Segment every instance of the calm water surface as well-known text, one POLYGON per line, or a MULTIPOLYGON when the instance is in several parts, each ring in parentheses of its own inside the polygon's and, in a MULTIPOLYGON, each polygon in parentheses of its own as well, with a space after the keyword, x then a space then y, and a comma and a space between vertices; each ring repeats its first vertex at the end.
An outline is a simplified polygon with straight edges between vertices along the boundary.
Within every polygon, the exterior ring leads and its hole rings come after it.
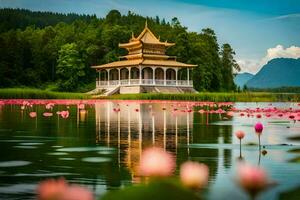
MULTIPOLYGON (((115 190, 140 181, 137 175, 137 167, 141 154, 146 147, 154 145, 175 153, 177 160, 177 167, 176 174, 178 174, 178 166, 186 160, 192 160, 202 162, 208 165, 210 170, 209 186, 205 191, 205 196, 209 199, 247 199, 246 195, 236 186, 233 180, 240 153, 239 148, 239 142, 234 135, 234 131, 243 130, 247 133, 243 143, 257 143, 257 137, 253 130, 253 125, 259 120, 256 118, 241 117, 237 113, 232 117, 222 114, 201 114, 197 112, 180 112, 191 104, 168 102, 149 102, 85 101, 85 110, 79 110, 78 105, 67 104, 55 105, 51 112, 55 114, 51 117, 44 117, 45 105, 36 105, 22 110, 20 105, 14 104, 10 105, 4 104, 0 105, 0 199, 34 199, 35 188, 38 182, 47 178, 64 176, 69 182, 85 185, 90 188, 97 196, 101 196, 108 190, 115 190), (59 117, 55 112, 66 109, 70 110, 70 116, 66 119, 59 117), (37 117, 32 119, 29 115, 31 111, 37 111, 37 117), (179 110, 177 113, 172 112, 175 106, 179 110), (120 108, 120 112, 116 112, 113 108, 120 108)), ((258 199, 279 199, 282 192, 290 190, 300 186, 300 164, 290 160, 300 157, 298 153, 293 152, 293 149, 300 149, 300 142, 296 140, 289 140, 288 137, 300 136, 300 123, 281 119, 264 118, 258 119, 266 126, 262 136, 262 143, 268 153, 264 156, 260 156, 256 145, 247 145, 242 148, 242 154, 244 161, 254 164, 259 164, 267 170, 272 179, 280 183, 275 187, 261 194, 258 199)), ((269 103, 237 103, 233 106, 240 108, 269 107, 269 103)), ((272 106, 283 107, 297 107, 297 104, 283 103, 276 103, 272 106)))

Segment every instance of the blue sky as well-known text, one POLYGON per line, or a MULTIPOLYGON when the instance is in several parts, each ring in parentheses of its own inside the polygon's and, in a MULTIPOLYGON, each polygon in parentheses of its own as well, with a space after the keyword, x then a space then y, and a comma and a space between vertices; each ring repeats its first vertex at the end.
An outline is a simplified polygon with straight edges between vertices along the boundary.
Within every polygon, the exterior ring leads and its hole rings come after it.
POLYGON ((215 30, 220 43, 230 43, 236 52, 236 59, 240 63, 242 70, 254 73, 258 71, 262 65, 270 59, 276 57, 300 57, 300 16, 300 0, 151 0, 147 1, 141 0, 0 0, 0 7, 26 8, 33 10, 64 12, 64 13, 71 12, 91 14, 95 14, 100 17, 105 16, 110 9, 119 9, 124 15, 130 10, 136 13, 146 16, 159 16, 168 20, 175 16, 178 17, 182 24, 187 27, 191 31, 199 31, 203 28, 209 27, 215 30))

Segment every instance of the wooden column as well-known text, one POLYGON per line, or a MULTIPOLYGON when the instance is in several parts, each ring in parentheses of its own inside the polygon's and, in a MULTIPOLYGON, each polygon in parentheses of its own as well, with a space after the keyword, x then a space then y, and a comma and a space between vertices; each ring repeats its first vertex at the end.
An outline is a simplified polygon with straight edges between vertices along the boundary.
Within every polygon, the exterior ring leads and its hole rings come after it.
POLYGON ((107 70, 108 74, 107 81, 107 85, 110 85, 109 80, 110 82, 110 69, 107 70))
POLYGON ((153 83, 151 84, 155 85, 155 68, 152 68, 152 72, 153 78, 152 76, 153 83))
POLYGON ((178 68, 176 68, 175 70, 175 74, 176 78, 175 76, 176 83, 176 87, 178 84, 178 68))
POLYGON ((166 73, 167 71, 164 67, 164 85, 166 85, 166 73))
POLYGON ((98 87, 100 86, 101 76, 101 70, 99 70, 98 75, 98 84, 95 84, 99 86, 98 87))
POLYGON ((187 68, 187 85, 189 85, 189 68, 187 68))
POLYGON ((118 76, 119 74, 118 80, 119 78, 119 85, 121 85, 121 76, 120 67, 118 70, 118 76))
POLYGON ((139 69, 139 83, 141 86, 142 82, 142 68, 140 64, 139 69))
POLYGON ((130 86, 131 74, 131 67, 128 68, 129 73, 128 78, 128 83, 130 86))

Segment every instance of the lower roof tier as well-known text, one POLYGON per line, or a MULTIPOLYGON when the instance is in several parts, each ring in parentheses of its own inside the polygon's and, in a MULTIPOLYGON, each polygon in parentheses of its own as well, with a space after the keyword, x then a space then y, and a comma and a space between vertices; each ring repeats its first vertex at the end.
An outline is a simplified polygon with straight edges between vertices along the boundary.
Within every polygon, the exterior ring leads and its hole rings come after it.
POLYGON ((153 66, 160 66, 173 67, 177 67, 192 68, 197 66, 198 65, 188 64, 184 63, 173 60, 159 60, 141 59, 136 59, 132 60, 127 60, 117 61, 101 65, 96 66, 92 66, 92 68, 98 69, 109 68, 114 68, 132 66, 146 65, 153 66))

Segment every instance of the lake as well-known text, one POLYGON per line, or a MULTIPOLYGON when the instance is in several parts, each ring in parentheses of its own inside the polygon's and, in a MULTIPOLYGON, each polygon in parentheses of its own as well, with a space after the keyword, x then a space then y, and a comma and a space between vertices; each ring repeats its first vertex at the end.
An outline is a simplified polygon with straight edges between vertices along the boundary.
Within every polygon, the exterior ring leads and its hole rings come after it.
POLYGON ((34 100, 29 102, 21 100, 2 100, 0 104, 0 199, 14 200, 19 199, 35 199, 35 188, 40 181, 48 178, 65 177, 69 182, 84 185, 91 189, 97 196, 101 196, 107 191, 122 188, 140 182, 137 169, 141 154, 147 147, 154 145, 165 149, 173 153, 176 157, 177 167, 176 174, 178 175, 180 164, 188 160, 198 161, 207 164, 210 171, 209 186, 204 190, 204 194, 207 199, 248 199, 247 195, 235 184, 234 177, 239 160, 240 152, 244 162, 262 166, 278 185, 260 195, 258 199, 277 199, 284 198, 283 194, 300 187, 300 153, 300 122, 290 117, 284 117, 290 115, 299 115, 300 106, 296 103, 251 103, 217 104, 226 108, 233 106, 234 113, 222 112, 204 112, 217 107, 212 103, 168 101, 119 101, 97 100, 34 100), (258 141, 253 126, 258 121, 262 122, 265 128, 261 138, 262 148, 266 150, 267 154, 261 155, 258 150, 258 141), (242 142, 242 153, 239 147, 239 141, 234 134, 237 130, 244 130, 246 135, 242 142), (56 112, 69 111, 64 117, 56 112), (283 113, 283 117, 277 114, 283 113))

